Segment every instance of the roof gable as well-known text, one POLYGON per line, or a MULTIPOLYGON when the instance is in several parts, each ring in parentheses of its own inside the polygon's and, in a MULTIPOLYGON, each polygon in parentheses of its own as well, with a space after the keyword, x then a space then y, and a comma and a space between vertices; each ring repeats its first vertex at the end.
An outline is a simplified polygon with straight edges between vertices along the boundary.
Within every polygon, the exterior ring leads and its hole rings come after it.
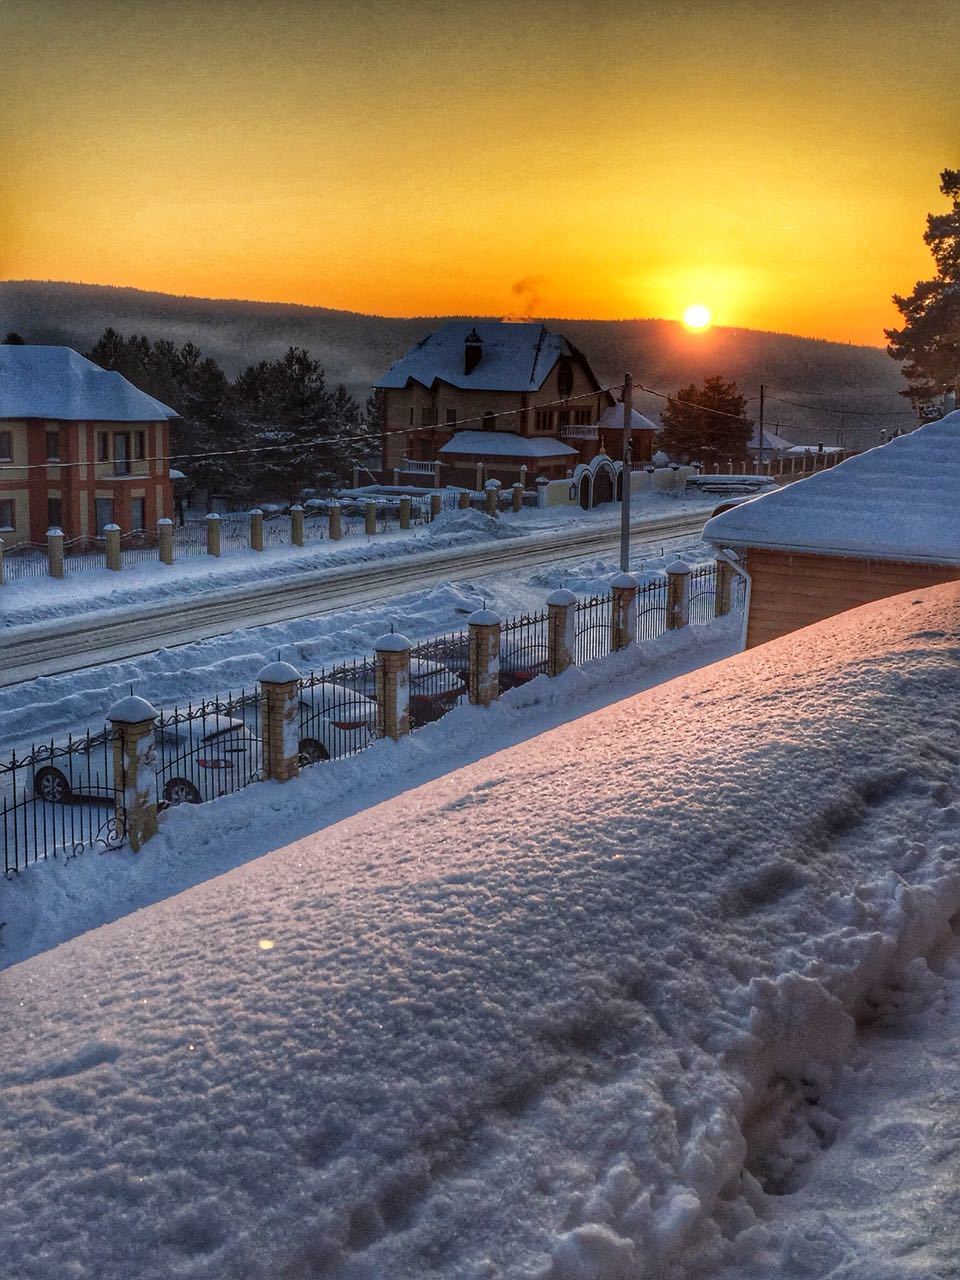
POLYGON ((161 421, 179 417, 176 411, 140 390, 117 372, 104 370, 69 347, 55 346, 0 344, 0 419, 42 419, 58 421, 102 421, 135 422, 161 421))
POLYGON ((707 521, 703 537, 716 546, 765 547, 815 553, 960 565, 960 507, 956 496, 960 489, 960 410, 867 452, 848 458, 837 466, 751 500, 707 521))

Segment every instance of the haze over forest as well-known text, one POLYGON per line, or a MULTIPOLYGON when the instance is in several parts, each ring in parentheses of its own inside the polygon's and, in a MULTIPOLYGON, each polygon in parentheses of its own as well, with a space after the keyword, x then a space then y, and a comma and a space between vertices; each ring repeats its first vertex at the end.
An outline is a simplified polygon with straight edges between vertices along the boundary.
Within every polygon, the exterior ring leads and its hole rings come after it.
MULTIPOLYGON (((553 320, 542 317, 547 326, 564 334, 583 350, 603 384, 618 383, 625 368, 644 386, 667 393, 716 373, 735 381, 747 397, 757 396, 761 382, 767 387, 767 426, 803 443, 845 443, 849 448, 876 444, 880 431, 914 426, 907 402, 898 394, 904 386, 897 364, 882 349, 745 329, 716 327, 703 334, 690 334, 677 322, 654 319, 618 320, 553 320), (778 402, 778 396, 813 407, 799 408, 778 402)), ((64 344, 87 352, 106 327, 181 343, 190 340, 232 375, 248 364, 282 355, 290 345, 306 347, 323 364, 330 387, 342 382, 362 403, 376 379, 404 352, 449 317, 391 318, 304 305, 183 297, 128 288, 40 281, 0 281, 0 328, 18 332, 27 342, 64 344)), ((663 402, 654 396, 638 393, 636 406, 656 420, 663 402)), ((753 399, 748 410, 755 416, 758 407, 753 399)))

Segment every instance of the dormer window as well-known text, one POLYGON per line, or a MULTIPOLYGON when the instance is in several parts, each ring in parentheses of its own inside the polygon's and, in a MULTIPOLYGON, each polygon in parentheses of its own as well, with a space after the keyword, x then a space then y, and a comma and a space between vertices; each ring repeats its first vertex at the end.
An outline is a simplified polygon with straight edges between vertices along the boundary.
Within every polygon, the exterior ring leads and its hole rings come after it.
POLYGON ((571 394, 573 386, 573 371, 572 362, 569 356, 561 356, 558 365, 558 392, 561 397, 566 397, 571 394))
POLYGON ((476 367, 482 358, 482 340, 474 327, 466 337, 464 349, 464 374, 469 375, 476 367))

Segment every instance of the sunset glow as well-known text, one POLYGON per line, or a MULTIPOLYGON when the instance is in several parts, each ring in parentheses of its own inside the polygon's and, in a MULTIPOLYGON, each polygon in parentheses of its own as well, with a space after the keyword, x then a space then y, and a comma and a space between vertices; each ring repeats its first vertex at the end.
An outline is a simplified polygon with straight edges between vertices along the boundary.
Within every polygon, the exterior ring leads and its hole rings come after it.
POLYGON ((960 98, 953 45, 941 36, 955 21, 951 0, 908 6, 847 0, 815 13, 785 0, 671 7, 627 0, 570 0, 549 24, 535 0, 395 4, 382 0, 279 0, 268 7, 250 0, 162 0, 6 0, 0 7, 0 72, 7 87, 0 187, 0 277, 87 281, 211 296, 294 301, 385 314, 470 314, 605 318, 675 316, 707 286, 716 323, 878 343, 896 316, 889 295, 908 288, 929 268, 921 236, 943 166, 955 161, 960 98))
POLYGON ((705 330, 711 325, 712 315, 710 308, 702 304, 694 304, 687 307, 683 314, 683 323, 687 329, 697 332, 705 330))

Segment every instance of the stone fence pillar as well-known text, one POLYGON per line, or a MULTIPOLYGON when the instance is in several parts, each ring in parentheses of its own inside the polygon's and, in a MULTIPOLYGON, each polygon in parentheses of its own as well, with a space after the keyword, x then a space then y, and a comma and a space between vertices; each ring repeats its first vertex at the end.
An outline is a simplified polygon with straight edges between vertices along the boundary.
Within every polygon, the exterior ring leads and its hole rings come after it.
POLYGON ((113 731, 113 757, 115 800, 118 825, 123 824, 131 847, 136 852, 157 832, 156 765, 155 724, 158 713, 150 703, 139 697, 131 695, 113 705, 106 714, 113 731))
POLYGON ((637 640, 637 595, 639 584, 638 580, 634 575, 627 573, 620 573, 612 580, 611 609, 611 649, 615 651, 624 649, 637 640))
POLYGON ((394 487, 399 487, 401 483, 401 469, 398 467, 393 467, 393 483, 394 487))
POLYGON ((549 482, 546 477, 541 476, 537 478, 536 482, 537 490, 537 508, 541 509, 546 507, 546 498, 549 482))
POLYGON ((0 538, 0 585, 3 585, 4 581, 4 542, 2 538, 0 538))
POLYGON ((212 512, 206 515, 206 544, 207 554, 214 557, 221 557, 222 541, 221 520, 218 513, 212 512))
POLYGON ((484 483, 484 467, 482 462, 478 462, 476 465, 476 492, 482 492, 484 483))
POLYGON ((469 663, 468 682, 470 702, 476 705, 486 706, 499 697, 500 651, 501 619, 497 613, 481 609, 468 617, 469 637, 469 663))
POLYGON ((459 509, 468 509, 471 504, 470 492, 466 490, 461 490, 458 496, 457 504, 459 509))
POLYGON ((411 523, 411 506, 412 504, 410 495, 405 495, 400 497, 399 506, 399 528, 402 530, 409 530, 411 523))
POLYGON ((359 466, 353 464, 351 474, 351 485, 354 490, 359 489, 360 471, 359 466))
POLYGON ((734 572, 729 562, 724 558, 718 557, 716 561, 714 610, 716 618, 729 614, 731 607, 731 597, 733 574, 734 572))
POLYGON ((524 490, 524 486, 518 482, 512 486, 511 495, 511 508, 514 513, 520 512, 523 506, 524 490))
POLYGON ((264 667, 258 674, 257 678, 260 688, 260 723, 264 757, 264 769, 269 779, 284 783, 299 774, 300 698, 299 672, 290 663, 275 661, 264 667))
POLYGON ((262 510, 255 508, 249 512, 249 541, 250 549, 260 552, 264 550, 264 519, 262 510))
POLYGON ((522 489, 526 490, 527 474, 527 467, 524 463, 520 468, 519 479, 519 483, 522 489))
POLYGON ((328 508, 328 537, 331 541, 340 540, 342 537, 342 529, 341 508, 339 503, 335 501, 331 501, 328 508))
POLYGON ((689 619, 689 600, 690 566, 681 560, 677 560, 667 567, 667 599, 666 622, 668 630, 677 629, 687 626, 689 619))
POLYGON ((396 740, 410 732, 409 695, 411 642, 404 635, 391 633, 380 638, 375 644, 375 669, 378 735, 396 740))
POLYGON ((295 504, 290 509, 291 531, 291 544, 300 547, 304 546, 305 537, 304 524, 304 509, 300 504, 295 504))
POLYGON ((553 676, 559 675, 575 662, 576 646, 576 610, 577 598, 574 593, 562 588, 553 592, 547 597, 548 623, 548 675, 553 676))
POLYGON ((118 525, 112 523, 104 526, 106 565, 107 569, 113 571, 120 571, 121 567, 120 535, 121 531, 118 525))
POLYGON ((498 515, 499 487, 491 481, 485 486, 484 495, 485 500, 484 507, 486 514, 493 516, 498 515))
POLYGON ((437 518, 441 513, 443 504, 442 495, 438 492, 433 492, 430 496, 430 506, 429 510, 431 522, 437 518))
POLYGON ((377 531, 377 503, 375 499, 368 499, 364 505, 365 534, 369 536, 375 535, 377 531))
POLYGON ((51 527, 46 533, 47 545, 48 569, 51 577, 63 579, 65 575, 64 552, 64 534, 62 530, 56 527, 51 527))
POLYGON ((168 518, 160 518, 158 522, 159 546, 159 560, 166 565, 172 565, 174 560, 173 535, 174 530, 173 521, 168 518))

